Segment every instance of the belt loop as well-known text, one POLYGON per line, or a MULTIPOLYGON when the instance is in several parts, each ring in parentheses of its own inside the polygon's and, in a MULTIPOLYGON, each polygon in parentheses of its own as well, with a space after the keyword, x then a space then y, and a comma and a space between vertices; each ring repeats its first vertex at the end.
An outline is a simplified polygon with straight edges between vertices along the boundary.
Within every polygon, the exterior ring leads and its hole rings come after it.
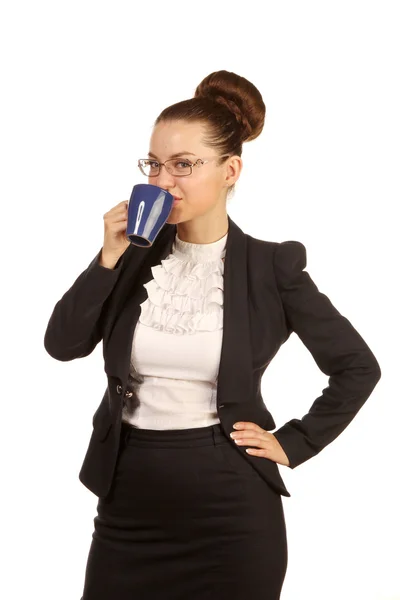
POLYGON ((129 437, 130 433, 130 429, 131 429, 129 425, 123 422, 121 426, 122 428, 122 439, 124 449, 128 444, 129 437), (125 432, 124 430, 125 428, 125 432))
POLYGON ((217 427, 216 425, 212 425, 212 434, 213 444, 214 446, 218 445, 216 443, 216 427, 217 427))

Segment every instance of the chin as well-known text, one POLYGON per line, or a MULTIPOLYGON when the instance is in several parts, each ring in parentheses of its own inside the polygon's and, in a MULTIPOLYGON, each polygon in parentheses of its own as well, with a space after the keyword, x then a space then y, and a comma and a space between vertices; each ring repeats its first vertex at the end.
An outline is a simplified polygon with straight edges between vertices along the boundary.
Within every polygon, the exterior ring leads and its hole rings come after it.
POLYGON ((178 215, 171 213, 168 217, 166 221, 166 223, 171 224, 176 224, 180 222, 182 220, 178 215))

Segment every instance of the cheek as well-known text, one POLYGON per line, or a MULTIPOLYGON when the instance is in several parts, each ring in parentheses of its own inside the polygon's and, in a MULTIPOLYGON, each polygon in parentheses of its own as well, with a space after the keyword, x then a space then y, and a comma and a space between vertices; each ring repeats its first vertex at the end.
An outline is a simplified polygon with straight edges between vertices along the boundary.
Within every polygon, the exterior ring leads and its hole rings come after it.
POLYGON ((204 187, 201 182, 193 180, 183 181, 179 186, 180 194, 186 202, 188 204, 196 204, 204 195, 204 187))
POLYGON ((212 203, 213 199, 218 191, 218 185, 215 180, 205 175, 198 174, 196 178, 189 179, 186 181, 182 181, 179 187, 183 197, 191 204, 196 203, 207 204, 212 203))

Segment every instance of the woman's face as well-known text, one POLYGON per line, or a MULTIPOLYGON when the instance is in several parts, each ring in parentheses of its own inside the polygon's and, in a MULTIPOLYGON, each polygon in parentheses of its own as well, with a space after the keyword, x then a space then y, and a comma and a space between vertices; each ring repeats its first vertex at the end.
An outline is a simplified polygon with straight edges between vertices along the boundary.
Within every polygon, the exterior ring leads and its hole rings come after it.
MULTIPOLYGON (((200 166, 193 166, 191 175, 183 177, 171 175, 163 166, 158 176, 148 178, 148 183, 161 187, 181 199, 172 209, 167 222, 173 224, 190 221, 208 214, 212 217, 219 216, 222 212, 226 214, 226 196, 228 187, 234 183, 239 176, 242 165, 241 158, 237 156, 227 158, 225 162, 218 168, 216 159, 200 166)), ((213 148, 205 146, 201 141, 205 133, 204 126, 199 123, 189 123, 177 120, 170 122, 161 122, 154 127, 150 141, 150 157, 162 163, 171 158, 173 154, 179 153, 179 157, 193 163, 199 158, 204 159, 218 156, 213 148)))

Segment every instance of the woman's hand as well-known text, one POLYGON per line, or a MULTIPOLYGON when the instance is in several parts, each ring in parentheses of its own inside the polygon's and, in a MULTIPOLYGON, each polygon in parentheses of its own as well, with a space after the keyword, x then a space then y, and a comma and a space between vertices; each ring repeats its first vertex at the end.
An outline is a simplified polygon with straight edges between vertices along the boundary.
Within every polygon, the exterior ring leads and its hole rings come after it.
POLYGON ((275 462, 289 467, 289 460, 282 447, 274 435, 252 422, 239 422, 234 424, 235 431, 230 434, 238 445, 254 446, 257 448, 249 448, 245 451, 252 455, 270 459, 275 462))
POLYGON ((127 239, 126 234, 128 207, 128 201, 122 201, 108 211, 103 215, 104 225, 104 239, 101 256, 100 265, 113 269, 118 260, 130 245, 130 241, 127 239))

